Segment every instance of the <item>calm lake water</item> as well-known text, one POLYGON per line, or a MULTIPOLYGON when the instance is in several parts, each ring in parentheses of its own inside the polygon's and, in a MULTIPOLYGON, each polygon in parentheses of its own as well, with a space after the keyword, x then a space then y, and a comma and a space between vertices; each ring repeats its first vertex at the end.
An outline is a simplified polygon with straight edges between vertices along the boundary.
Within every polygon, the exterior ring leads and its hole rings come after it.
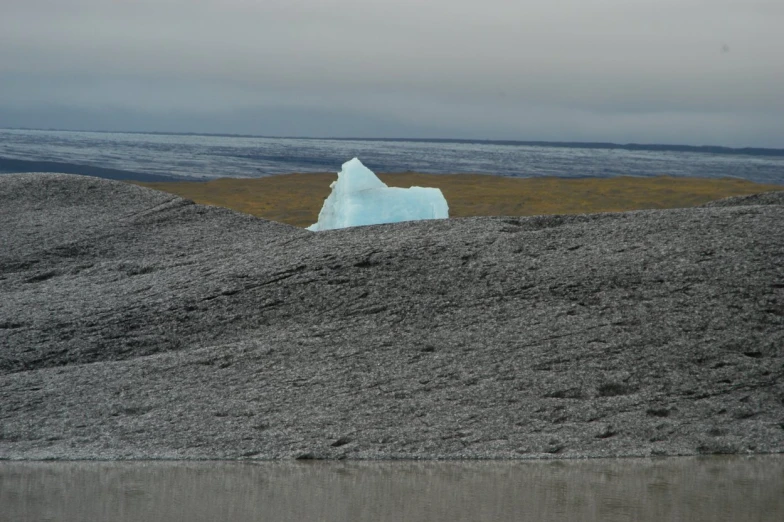
POLYGON ((784 184, 784 151, 772 151, 779 155, 717 153, 674 150, 632 150, 588 147, 576 145, 562 147, 493 142, 437 142, 390 140, 349 140, 152 134, 20 130, 0 129, 0 157, 19 160, 56 162, 124 170, 137 173, 210 179, 220 177, 256 177, 295 172, 337 172, 343 163, 357 156, 375 172, 478 173, 518 177, 554 176, 569 178, 579 177, 650 176, 662 175, 718 178, 735 177, 757 182, 784 184))
POLYGON ((375 521, 562 521, 776 521, 784 520, 784 456, 650 459, 618 459, 571 461, 387 462, 0 462, 0 521, 148 521, 375 521))

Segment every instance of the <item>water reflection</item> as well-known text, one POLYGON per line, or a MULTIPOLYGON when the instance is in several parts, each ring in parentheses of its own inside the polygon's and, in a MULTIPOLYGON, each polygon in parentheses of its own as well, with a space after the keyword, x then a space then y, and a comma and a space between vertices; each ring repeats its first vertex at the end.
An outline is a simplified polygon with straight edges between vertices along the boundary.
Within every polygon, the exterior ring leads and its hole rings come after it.
POLYGON ((263 462, 0 462, 0 521, 237 521, 265 520, 284 521, 381 521, 573 520, 634 521, 687 520, 691 521, 784 520, 784 456, 730 457, 529 462, 263 462))
POLYGON ((499 144, 488 142, 433 142, 309 139, 55 131, 44 131, 0 129, 0 156, 22 160, 51 161, 118 169, 150 174, 206 177, 253 177, 294 172, 336 172, 342 163, 357 156, 374 172, 398 172, 409 170, 426 173, 485 173, 524 177, 555 176, 568 178, 579 177, 652 176, 661 174, 712 178, 735 177, 763 183, 784 184, 784 156, 692 152, 668 150, 634 150, 499 144))

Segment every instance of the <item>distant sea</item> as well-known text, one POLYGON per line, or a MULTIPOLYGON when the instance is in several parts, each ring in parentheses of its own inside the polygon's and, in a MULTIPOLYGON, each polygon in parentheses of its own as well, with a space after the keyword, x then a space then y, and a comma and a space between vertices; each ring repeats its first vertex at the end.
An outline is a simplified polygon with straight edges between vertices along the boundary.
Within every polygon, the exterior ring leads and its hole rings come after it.
POLYGON ((553 176, 566 178, 665 175, 681 177, 738 178, 764 183, 784 184, 784 149, 738 149, 668 145, 442 140, 280 138, 214 135, 92 132, 0 129, 0 172, 51 171, 89 174, 118 179, 160 180, 173 179, 212 179, 222 177, 258 177, 297 172, 336 172, 344 162, 356 156, 375 172, 476 173, 515 177, 553 176))

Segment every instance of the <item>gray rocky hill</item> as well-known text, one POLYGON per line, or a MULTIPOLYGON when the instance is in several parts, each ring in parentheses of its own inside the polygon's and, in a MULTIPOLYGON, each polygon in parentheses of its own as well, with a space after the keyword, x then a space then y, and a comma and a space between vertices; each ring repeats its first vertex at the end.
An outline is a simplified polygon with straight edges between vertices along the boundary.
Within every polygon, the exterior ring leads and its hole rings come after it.
POLYGON ((314 233, 115 181, 61 174, 25 174, 0 176, 0 458, 549 458, 783 452, 784 444, 784 192, 732 199, 699 208, 572 216, 470 218, 363 227, 314 233))

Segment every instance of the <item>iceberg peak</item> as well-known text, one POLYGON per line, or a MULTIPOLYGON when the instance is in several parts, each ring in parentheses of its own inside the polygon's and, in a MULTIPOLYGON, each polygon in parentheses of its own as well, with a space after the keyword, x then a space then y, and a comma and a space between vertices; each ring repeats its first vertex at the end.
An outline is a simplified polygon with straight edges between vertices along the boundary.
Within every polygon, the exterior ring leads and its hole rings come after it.
POLYGON ((332 191, 325 201, 316 223, 307 228, 312 231, 317 231, 356 226, 426 219, 448 219, 448 205, 440 189, 434 188, 413 187, 407 188, 389 187, 383 182, 356 157, 342 165, 342 169, 338 174, 338 179, 330 185, 332 191))

